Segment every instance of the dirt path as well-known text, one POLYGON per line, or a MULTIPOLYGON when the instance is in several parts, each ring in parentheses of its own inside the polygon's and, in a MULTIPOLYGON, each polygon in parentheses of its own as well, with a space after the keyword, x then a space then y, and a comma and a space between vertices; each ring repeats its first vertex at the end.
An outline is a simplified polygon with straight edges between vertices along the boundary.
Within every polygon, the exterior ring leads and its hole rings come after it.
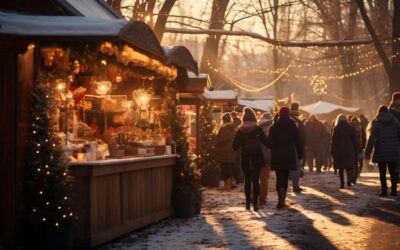
POLYGON ((213 189, 208 189, 204 195, 202 214, 187 220, 176 219, 172 218, 131 234, 105 246, 101 249, 400 249, 400 197, 392 197, 382 198, 378 197, 379 189, 379 181, 377 172, 364 173, 356 186, 349 189, 339 190, 338 177, 331 172, 319 174, 308 172, 301 182, 306 191, 299 195, 289 192, 288 196, 289 209, 279 210, 275 208, 277 198, 274 189, 274 178, 271 182, 267 206, 263 207, 259 212, 249 212, 244 209, 244 197, 241 186, 232 192, 223 192, 213 189))

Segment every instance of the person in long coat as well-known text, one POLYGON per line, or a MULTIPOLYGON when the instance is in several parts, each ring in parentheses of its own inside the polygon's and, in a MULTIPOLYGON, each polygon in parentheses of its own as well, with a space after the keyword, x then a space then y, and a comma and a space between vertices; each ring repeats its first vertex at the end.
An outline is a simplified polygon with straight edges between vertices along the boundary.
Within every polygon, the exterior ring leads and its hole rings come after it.
MULTIPOLYGON (((294 120, 296 124, 299 133, 301 145, 303 149, 303 159, 304 157, 304 151, 306 139, 306 133, 304 124, 299 118, 299 103, 295 102, 293 102, 290 107, 290 118, 294 120)), ((290 177, 292 181, 293 192, 298 193, 302 193, 300 192, 304 190, 300 187, 300 178, 302 170, 302 162, 298 161, 297 167, 297 171, 291 171, 290 173, 290 177)))
MULTIPOLYGON (((264 145, 262 145, 264 160, 265 165, 260 169, 260 183, 259 204, 260 206, 265 205, 268 193, 268 186, 271 168, 271 160, 270 149, 264 145)), ((269 130, 273 122, 272 115, 268 112, 264 112, 266 113, 263 113, 258 123, 258 124, 263 130, 265 134, 268 138, 269 130)))
POLYGON ((276 175, 276 188, 278 195, 278 201, 277 208, 281 208, 285 207, 285 201, 287 192, 289 175, 290 171, 297 171, 298 162, 303 158, 303 149, 297 126, 294 120, 289 117, 291 111, 286 107, 282 107, 279 111, 279 117, 275 123, 271 127, 269 133, 268 141, 271 152, 271 169, 275 171, 276 175))
POLYGON ((363 152, 365 148, 366 144, 366 134, 364 129, 363 129, 361 124, 357 117, 353 117, 351 121, 351 124, 355 132, 357 145, 356 150, 356 161, 354 171, 353 179, 353 183, 356 184, 357 179, 360 175, 362 170, 363 162, 363 152))
POLYGON ((373 163, 378 163, 382 191, 380 196, 386 196, 388 187, 386 181, 386 170, 388 167, 391 181, 391 195, 397 195, 397 191, 398 175, 396 165, 400 156, 400 122, 391 114, 386 106, 381 106, 378 110, 378 116, 374 119, 371 133, 369 137, 365 154, 366 159, 369 160, 371 155, 372 150, 374 147, 374 153, 372 159, 373 163))
POLYGON ((353 172, 354 166, 356 162, 357 147, 356 136, 354 130, 347 120, 346 116, 339 114, 336 120, 335 125, 332 136, 331 145, 331 152, 333 159, 334 168, 339 170, 340 188, 343 189, 344 187, 344 171, 346 171, 347 181, 347 185, 349 188, 352 184, 353 178, 353 172))
POLYGON ((224 190, 232 190, 232 177, 234 165, 236 162, 236 157, 235 152, 231 147, 235 133, 235 127, 233 122, 229 113, 224 113, 221 118, 222 123, 219 129, 216 140, 215 160, 219 162, 222 175, 224 182, 224 190))
POLYGON ((236 132, 232 146, 235 151, 241 149, 241 167, 244 174, 245 183, 245 187, 246 209, 249 210, 251 201, 251 184, 253 184, 253 210, 258 211, 259 184, 260 168, 266 165, 265 164, 261 144, 267 145, 267 139, 262 128, 257 125, 257 120, 255 112, 250 107, 245 107, 243 110, 242 124, 236 132))
MULTIPOLYGON (((244 179, 244 177, 241 168, 240 152, 238 150, 236 153, 235 151, 236 157, 236 162, 233 169, 232 173, 233 175, 233 179, 234 179, 236 184, 238 184, 243 183, 244 179)), ((232 111, 230 114, 235 127, 235 132, 242 123, 241 119, 240 119, 238 114, 236 111, 232 111)))

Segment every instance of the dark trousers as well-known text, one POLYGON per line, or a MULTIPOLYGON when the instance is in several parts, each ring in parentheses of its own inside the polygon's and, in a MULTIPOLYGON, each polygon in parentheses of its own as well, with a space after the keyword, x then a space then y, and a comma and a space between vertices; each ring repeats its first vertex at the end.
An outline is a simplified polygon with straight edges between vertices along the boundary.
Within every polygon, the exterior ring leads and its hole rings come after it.
POLYGON ((276 189, 284 188, 286 191, 288 187, 288 182, 290 170, 277 170, 275 171, 276 175, 276 189))
POLYGON ((383 192, 387 192, 388 186, 387 188, 386 175, 386 169, 388 166, 390 177, 391 183, 391 187, 392 191, 397 191, 398 175, 396 168, 396 162, 379 162, 378 164, 380 176, 380 180, 382 189, 383 192))
POLYGON ((344 184, 344 171, 346 171, 347 180, 347 184, 350 185, 351 185, 351 184, 354 180, 353 173, 354 175, 354 168, 349 168, 343 169, 345 168, 339 168, 339 174, 341 185, 342 187, 344 184))
POLYGON ((223 179, 224 180, 228 179, 232 177, 232 172, 234 165, 234 163, 222 162, 220 162, 221 175, 223 179))
POLYGON ((250 169, 251 168, 245 169, 243 169, 244 174, 245 190, 246 204, 249 204, 251 201, 251 184, 253 184, 253 203, 256 204, 258 203, 259 193, 259 188, 260 168, 258 167, 250 169))

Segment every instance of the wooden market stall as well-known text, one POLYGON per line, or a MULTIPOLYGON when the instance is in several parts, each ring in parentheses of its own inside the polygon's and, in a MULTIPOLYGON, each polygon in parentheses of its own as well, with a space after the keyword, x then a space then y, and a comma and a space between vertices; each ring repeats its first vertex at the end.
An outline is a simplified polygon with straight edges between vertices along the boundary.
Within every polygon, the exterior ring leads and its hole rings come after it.
MULTIPOLYGON (((174 167, 175 163, 174 144, 169 144, 168 117, 165 101, 167 83, 174 83, 184 89, 188 69, 198 74, 197 65, 187 50, 185 56, 180 56, 184 47, 165 53, 151 29, 145 23, 114 19, 109 20, 89 18, 82 16, 33 16, 0 12, 0 43, 3 48, 0 53, 7 61, 0 64, 2 73, 0 94, 3 98, 2 113, 8 132, 16 132, 1 137, 1 143, 15 145, 8 154, 1 152, 2 163, 14 166, 19 170, 11 173, 21 181, 23 175, 22 162, 28 139, 30 94, 32 86, 38 81, 47 82, 53 90, 58 107, 55 114, 60 137, 65 143, 65 152, 72 162, 69 167, 74 178, 76 214, 78 218, 75 237, 75 247, 94 247, 131 231, 167 217, 173 214, 171 198, 174 184, 174 167)), ((7 200, 15 201, 17 194, 11 193, 7 200)), ((2 218, 13 211, 1 211, 2 218)), ((8 188, 7 182, 2 182, 4 186, 8 188)), ((19 203, 23 212, 23 203, 19 203)), ((21 198, 23 192, 19 190, 21 198)))

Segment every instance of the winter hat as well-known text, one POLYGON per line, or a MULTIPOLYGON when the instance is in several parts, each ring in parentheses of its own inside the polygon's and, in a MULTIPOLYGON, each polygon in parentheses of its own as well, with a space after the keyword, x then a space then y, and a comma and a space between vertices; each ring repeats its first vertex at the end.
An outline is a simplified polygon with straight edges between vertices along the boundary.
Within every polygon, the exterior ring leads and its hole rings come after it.
POLYGON ((393 102, 400 99, 400 92, 394 92, 392 95, 392 102, 393 102))
POLYGON ((285 107, 281 107, 279 111, 279 116, 282 117, 288 117, 290 113, 290 112, 289 108, 285 107))
POLYGON ((223 114, 222 117, 222 121, 225 123, 231 122, 231 115, 227 112, 223 114))
POLYGON ((249 107, 245 107, 243 110, 243 115, 242 120, 245 121, 252 121, 257 122, 256 114, 255 113, 253 109, 249 107))
POLYGON ((298 111, 299 109, 299 103, 295 102, 293 102, 290 107, 290 110, 293 111, 298 111))
POLYGON ((266 111, 268 112, 264 112, 262 115, 262 118, 267 120, 271 120, 272 118, 272 114, 271 116, 270 112, 266 111))
POLYGON ((378 110, 378 114, 380 114, 384 112, 388 112, 388 110, 387 106, 380 106, 378 110))

